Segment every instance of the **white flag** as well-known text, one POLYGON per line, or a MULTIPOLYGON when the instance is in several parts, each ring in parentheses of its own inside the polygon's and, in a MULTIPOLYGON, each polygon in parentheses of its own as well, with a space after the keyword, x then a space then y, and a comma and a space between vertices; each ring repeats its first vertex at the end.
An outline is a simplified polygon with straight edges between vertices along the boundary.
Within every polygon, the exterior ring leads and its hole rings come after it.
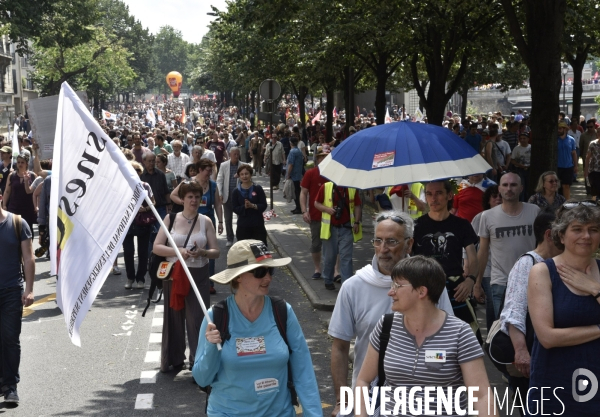
POLYGON ((154 113, 154 111, 150 108, 148 108, 147 111, 146 115, 146 119, 151 122, 153 128, 156 123, 156 119, 154 113))
POLYGON ((18 139, 19 126, 15 123, 13 127, 12 144, 13 159, 15 159, 20 153, 20 151, 18 139))
POLYGON ((384 122, 385 124, 393 122, 392 121, 392 119, 389 114, 389 108, 386 108, 385 122, 384 122))
POLYGON ((103 110, 102 111, 102 116, 103 120, 106 120, 117 121, 117 117, 116 114, 108 112, 109 111, 103 110))
POLYGON ((81 347, 79 329, 84 318, 108 275, 130 225, 147 194, 133 168, 113 141, 107 136, 69 85, 65 81, 60 90, 53 158, 53 169, 50 208, 50 246, 52 274, 58 274, 57 302, 63 313, 71 341, 81 347))
POLYGON ((419 122, 423 119, 424 116, 420 109, 417 107, 414 114, 415 116, 415 120, 419 122))

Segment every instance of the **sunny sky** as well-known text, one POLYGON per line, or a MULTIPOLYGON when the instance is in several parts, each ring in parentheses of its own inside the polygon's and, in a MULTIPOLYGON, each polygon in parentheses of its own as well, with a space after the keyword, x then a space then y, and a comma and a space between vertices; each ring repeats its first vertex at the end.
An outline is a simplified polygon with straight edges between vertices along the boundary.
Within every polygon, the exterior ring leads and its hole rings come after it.
POLYGON ((129 7, 130 13, 154 34, 158 32, 161 26, 169 25, 181 31, 184 40, 193 43, 200 43, 201 39, 208 31, 208 25, 216 17, 205 14, 212 11, 210 7, 211 5, 215 6, 218 10, 226 10, 226 0, 123 0, 129 7))

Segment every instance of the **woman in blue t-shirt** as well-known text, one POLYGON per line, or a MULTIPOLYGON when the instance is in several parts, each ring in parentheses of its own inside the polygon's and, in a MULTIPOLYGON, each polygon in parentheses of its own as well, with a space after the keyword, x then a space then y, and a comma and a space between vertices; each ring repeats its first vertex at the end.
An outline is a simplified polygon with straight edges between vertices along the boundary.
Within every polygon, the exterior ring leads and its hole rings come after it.
POLYGON ((214 307, 208 311, 211 321, 210 325, 205 317, 201 327, 195 363, 192 372, 195 381, 201 386, 211 386, 207 409, 207 416, 295 417, 296 412, 292 404, 291 392, 288 388, 288 362, 292 380, 305 417, 323 416, 319 392, 309 350, 301 328, 290 304, 285 304, 287 317, 285 332, 287 339, 287 346, 276 323, 272 301, 268 294, 274 268, 290 264, 291 258, 274 259, 263 242, 256 240, 243 240, 235 243, 230 249, 227 256, 227 269, 212 277, 213 281, 223 284, 230 284, 235 293, 227 298, 227 314, 223 313, 223 320, 227 317, 227 331, 231 337, 222 337, 212 322, 214 307), (218 350, 217 343, 222 343, 222 349, 218 350))

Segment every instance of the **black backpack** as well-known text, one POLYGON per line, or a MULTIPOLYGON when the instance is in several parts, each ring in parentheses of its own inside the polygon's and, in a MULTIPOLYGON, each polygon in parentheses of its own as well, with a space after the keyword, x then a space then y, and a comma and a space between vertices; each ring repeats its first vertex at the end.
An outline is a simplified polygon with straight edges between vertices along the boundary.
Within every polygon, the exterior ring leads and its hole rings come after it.
MULTIPOLYGON (((288 347, 290 355, 294 353, 289 346, 287 338, 287 306, 285 300, 279 297, 273 296, 269 296, 272 305, 273 315, 278 329, 283 340, 288 347)), ((223 344, 232 337, 228 330, 229 318, 228 311, 227 298, 217 303, 213 306, 213 322, 220 333, 223 344)), ((288 359, 288 377, 287 386, 290 391, 292 405, 297 406, 299 405, 295 388, 293 381, 291 364, 288 359)), ((207 396, 205 408, 205 413, 208 404, 208 400, 211 390, 211 386, 201 387, 202 391, 206 392, 207 396)))

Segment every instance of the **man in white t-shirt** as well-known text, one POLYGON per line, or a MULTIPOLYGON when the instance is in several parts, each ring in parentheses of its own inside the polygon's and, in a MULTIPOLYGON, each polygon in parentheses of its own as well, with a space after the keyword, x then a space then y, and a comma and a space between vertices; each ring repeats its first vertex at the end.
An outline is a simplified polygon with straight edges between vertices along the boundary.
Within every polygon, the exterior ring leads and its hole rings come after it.
MULTIPOLYGON (((353 389, 368 348, 370 334, 382 315, 391 312, 392 299, 388 295, 392 282, 390 275, 395 264, 400 260, 407 257, 412 248, 414 224, 412 218, 406 213, 398 211, 383 212, 377 218, 373 242, 375 253, 372 263, 357 271, 355 275, 346 280, 340 289, 330 322, 328 332, 333 338, 331 361, 332 376, 337 403, 331 415, 335 416, 339 413, 340 395, 340 387, 348 385, 348 361, 351 340, 355 338, 352 384, 353 389)), ((446 291, 444 291, 437 306, 453 316, 451 304, 446 291)))
POLYGON ((505 293, 510 270, 521 255, 535 248, 536 244, 533 229, 533 224, 540 210, 538 206, 527 203, 519 202, 519 196, 523 188, 519 175, 515 173, 507 173, 501 177, 498 188, 502 198, 502 204, 482 213, 478 234, 480 238, 480 245, 478 253, 478 259, 479 271, 474 289, 474 296, 478 299, 484 295, 481 285, 490 250, 492 259, 491 278, 492 300, 494 308, 495 319, 499 317, 501 303, 505 293))

